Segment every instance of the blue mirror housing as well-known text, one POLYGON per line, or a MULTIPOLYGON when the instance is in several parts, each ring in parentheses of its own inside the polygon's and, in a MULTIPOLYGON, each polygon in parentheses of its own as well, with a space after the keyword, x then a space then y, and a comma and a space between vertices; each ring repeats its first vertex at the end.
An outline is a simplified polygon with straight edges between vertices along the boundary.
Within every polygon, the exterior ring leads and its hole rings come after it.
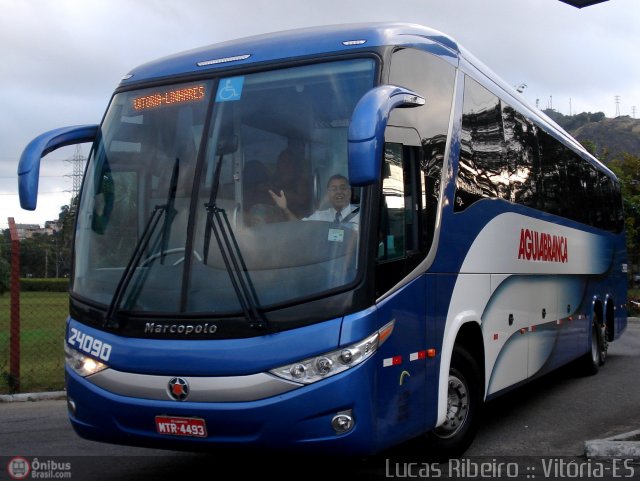
POLYGON ((371 184, 379 180, 384 142, 384 133, 390 113, 395 108, 417 107, 425 104, 425 99, 409 89, 392 85, 383 85, 374 88, 365 94, 356 105, 351 120, 348 133, 349 180, 352 185, 359 186, 371 184))
POLYGON ((42 157, 55 150, 65 146, 94 141, 99 127, 98 125, 84 125, 56 129, 42 134, 31 141, 24 150, 21 156, 18 167, 18 177, 20 204, 23 209, 30 210, 35 210, 37 203, 40 163, 42 157))

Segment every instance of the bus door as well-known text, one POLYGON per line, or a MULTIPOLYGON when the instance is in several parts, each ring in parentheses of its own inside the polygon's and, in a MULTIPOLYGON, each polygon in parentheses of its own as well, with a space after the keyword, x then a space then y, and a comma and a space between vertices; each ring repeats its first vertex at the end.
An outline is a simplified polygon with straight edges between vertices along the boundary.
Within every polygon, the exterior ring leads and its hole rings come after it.
POLYGON ((420 169, 420 138, 416 130, 408 128, 388 127, 386 131, 383 165, 380 188, 377 237, 376 274, 376 289, 380 319, 386 321, 395 320, 394 332, 383 347, 382 358, 386 359, 379 374, 378 404, 379 434, 386 442, 391 439, 402 439, 423 432, 427 414, 425 409, 426 391, 427 360, 418 353, 425 350, 426 326, 426 287, 425 276, 419 276, 408 281, 407 277, 425 255, 425 249, 422 243, 420 214, 423 208, 424 177, 420 169), (398 288, 398 283, 404 283, 404 287, 398 288))

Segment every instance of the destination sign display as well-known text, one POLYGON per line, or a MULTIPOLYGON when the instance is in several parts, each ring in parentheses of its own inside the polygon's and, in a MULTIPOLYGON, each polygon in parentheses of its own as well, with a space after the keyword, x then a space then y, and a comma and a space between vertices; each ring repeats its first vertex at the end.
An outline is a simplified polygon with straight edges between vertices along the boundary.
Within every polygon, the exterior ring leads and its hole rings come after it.
POLYGON ((132 102, 134 110, 138 111, 191 102, 202 101, 205 97, 206 93, 205 84, 198 85, 184 88, 166 90, 147 95, 134 98, 132 102))

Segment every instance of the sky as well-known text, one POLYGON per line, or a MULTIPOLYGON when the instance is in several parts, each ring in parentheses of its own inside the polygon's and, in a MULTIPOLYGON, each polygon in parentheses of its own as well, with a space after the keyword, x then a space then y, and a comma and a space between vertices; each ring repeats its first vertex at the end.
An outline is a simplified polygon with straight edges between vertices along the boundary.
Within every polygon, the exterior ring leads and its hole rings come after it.
MULTIPOLYGON (((555 0, 197 0, 0 0, 0 199, 0 229, 7 228, 7 217, 13 217, 16 223, 40 223, 57 219, 61 206, 68 204, 71 196, 73 164, 67 161, 75 155, 75 147, 62 148, 42 159, 38 204, 35 212, 20 209, 17 191, 17 164, 25 145, 40 133, 62 126, 99 123, 114 89, 125 74, 137 65, 185 50, 251 35, 315 25, 387 21, 418 23, 447 33, 512 86, 526 85, 523 91, 525 98, 542 109, 551 107, 565 115, 601 111, 609 118, 619 114, 640 117, 640 65, 637 50, 640 40, 640 0, 611 0, 581 10, 555 0)), ((81 151, 86 157, 90 148, 84 144, 81 151)))

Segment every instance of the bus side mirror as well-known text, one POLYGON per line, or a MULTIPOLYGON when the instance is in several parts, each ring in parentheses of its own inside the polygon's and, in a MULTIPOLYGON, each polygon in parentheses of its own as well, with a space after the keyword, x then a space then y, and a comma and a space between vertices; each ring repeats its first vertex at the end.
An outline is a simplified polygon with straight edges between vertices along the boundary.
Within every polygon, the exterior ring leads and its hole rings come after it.
POLYGON ((42 157, 53 151, 65 146, 94 141, 99 128, 98 124, 60 128, 41 134, 30 142, 24 150, 21 156, 18 167, 18 180, 20 203, 22 208, 28 210, 35 210, 37 203, 40 163, 42 157))
POLYGON ((417 107, 425 104, 425 99, 414 92, 405 88, 392 85, 383 85, 374 88, 365 94, 359 101, 354 110, 348 132, 348 151, 349 181, 353 186, 362 186, 374 183, 379 179, 384 145, 384 133, 390 113, 395 108, 404 108, 417 107))

